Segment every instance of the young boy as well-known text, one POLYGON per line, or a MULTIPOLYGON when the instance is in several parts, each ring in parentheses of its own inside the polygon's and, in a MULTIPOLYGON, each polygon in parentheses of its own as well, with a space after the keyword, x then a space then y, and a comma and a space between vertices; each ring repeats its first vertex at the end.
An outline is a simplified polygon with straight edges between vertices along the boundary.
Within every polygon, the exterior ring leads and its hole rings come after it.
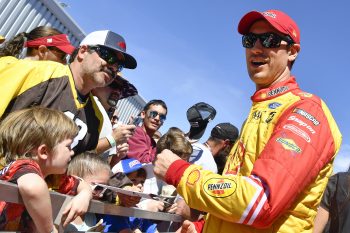
MULTIPOLYGON (((16 111, 9 114, 0 124, 0 163, 3 168, 0 172, 0 179, 6 181, 13 183, 18 185, 19 192, 22 198, 24 205, 0 201, 0 230, 14 231, 47 232, 57 232, 53 222, 52 210, 48 187, 45 182, 44 178, 51 174, 64 174, 66 170, 71 157, 74 153, 71 148, 72 140, 77 135, 78 129, 74 122, 61 112, 55 110, 39 107, 16 111)), ((92 195, 91 189, 86 183, 75 180, 74 184, 75 190, 78 194, 67 206, 63 213, 64 227, 77 216, 86 212, 92 195)))
MULTIPOLYGON (((112 179, 110 184, 117 187, 121 188, 132 189, 127 186, 132 186, 133 191, 143 192, 143 185, 146 179, 147 175, 146 171, 143 164, 142 164, 137 160, 132 158, 128 159, 122 160, 113 167, 112 171, 115 175, 116 179, 112 179)), ((150 232, 148 233, 158 232, 156 229, 156 224, 149 220, 131 217, 115 216, 104 216, 103 218, 107 223, 111 225, 108 231, 123 233, 136 232, 150 232)))
MULTIPOLYGON (((82 179, 86 182, 92 187, 92 191, 93 199, 98 200, 102 199, 103 195, 106 190, 102 187, 94 184, 96 183, 104 185, 108 184, 109 179, 111 174, 111 170, 109 165, 107 161, 100 157, 96 153, 90 152, 85 152, 74 157, 69 164, 67 171, 67 175, 78 177, 82 179)), ((95 213, 86 213, 85 215, 79 216, 67 226, 64 230, 65 232, 88 231, 96 231, 104 229, 104 225, 99 225, 95 213)))

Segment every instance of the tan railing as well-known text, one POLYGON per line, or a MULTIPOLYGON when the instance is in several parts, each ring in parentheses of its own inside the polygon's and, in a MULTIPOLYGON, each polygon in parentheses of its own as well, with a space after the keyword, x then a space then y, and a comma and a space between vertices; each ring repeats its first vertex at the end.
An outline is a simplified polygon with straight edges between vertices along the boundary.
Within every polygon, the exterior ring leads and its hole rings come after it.
MULTIPOLYGON (((128 208, 102 202, 101 201, 91 200, 89 205, 88 212, 92 213, 105 214, 124 216, 130 216, 147 219, 159 220, 166 221, 181 222, 183 218, 179 215, 160 212, 154 212, 143 210, 136 208, 128 208)), ((72 196, 64 195, 56 192, 50 191, 50 194, 53 212, 54 224, 59 225, 61 221, 61 214, 64 209, 65 205, 74 197, 72 196)), ((20 194, 19 194, 17 185, 8 182, 0 181, 0 200, 3 200, 7 202, 18 203, 23 203, 20 194)))

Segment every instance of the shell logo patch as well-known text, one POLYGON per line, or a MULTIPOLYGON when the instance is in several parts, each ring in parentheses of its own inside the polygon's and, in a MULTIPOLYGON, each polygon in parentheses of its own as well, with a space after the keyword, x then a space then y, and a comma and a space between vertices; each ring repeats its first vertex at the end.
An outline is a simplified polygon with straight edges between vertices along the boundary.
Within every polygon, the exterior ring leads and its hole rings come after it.
POLYGON ((193 170, 189 175, 187 178, 187 182, 186 183, 190 185, 194 185, 197 181, 198 183, 198 181, 200 177, 200 171, 196 169, 197 170, 193 170))
POLYGON ((204 191, 209 195, 213 197, 220 198, 228 197, 229 196, 233 194, 236 190, 237 185, 235 181, 233 179, 225 178, 211 178, 204 183, 204 191))

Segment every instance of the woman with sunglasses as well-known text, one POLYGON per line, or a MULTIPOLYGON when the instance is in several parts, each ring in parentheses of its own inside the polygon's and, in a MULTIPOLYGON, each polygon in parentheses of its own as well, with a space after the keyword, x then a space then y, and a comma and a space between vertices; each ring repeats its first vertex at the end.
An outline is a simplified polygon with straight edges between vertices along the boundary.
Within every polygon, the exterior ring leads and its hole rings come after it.
POLYGON ((49 60, 58 62, 64 64, 68 61, 66 59, 68 55, 72 54, 75 48, 69 41, 67 35, 54 28, 46 26, 40 26, 35 28, 28 33, 24 32, 18 34, 10 40, 4 43, 4 44, 0 49, 0 57, 7 56, 12 56, 18 58, 22 58, 34 60, 49 60), (24 48, 26 51, 23 58, 22 52, 24 48))
MULTIPOLYGON (((195 225, 198 232, 210 233, 243 232, 313 232, 315 214, 328 179, 332 172, 332 163, 342 141, 341 134, 326 104, 318 97, 301 90, 291 72, 294 62, 300 53, 300 32, 296 22, 283 12, 278 10, 269 10, 262 12, 252 11, 243 16, 238 25, 238 31, 242 36, 242 44, 245 49, 247 68, 250 79, 254 82, 256 90, 252 97, 252 106, 238 139, 230 153, 222 175, 214 174, 195 165, 190 165, 169 151, 164 151, 156 156, 154 173, 159 177, 163 177, 169 184, 173 184, 189 206, 209 213, 204 221, 195 225)), ((193 232, 193 224, 186 221, 181 232, 193 232)))

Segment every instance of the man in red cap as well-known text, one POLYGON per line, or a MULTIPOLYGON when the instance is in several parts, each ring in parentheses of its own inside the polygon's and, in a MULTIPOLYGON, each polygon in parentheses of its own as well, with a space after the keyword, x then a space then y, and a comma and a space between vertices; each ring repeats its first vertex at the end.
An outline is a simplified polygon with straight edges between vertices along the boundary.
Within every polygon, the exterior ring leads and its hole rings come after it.
POLYGON ((253 105, 243 126, 238 140, 232 149, 222 175, 218 175, 186 162, 169 151, 165 150, 156 156, 154 173, 176 187, 178 192, 190 206, 209 213, 200 223, 185 222, 181 232, 274 232, 312 232, 314 217, 324 189, 332 172, 332 163, 341 143, 341 134, 332 116, 324 102, 317 96, 300 90, 295 77, 291 75, 291 70, 300 50, 300 31, 295 22, 286 14, 277 10, 270 10, 263 12, 251 11, 242 18, 237 29, 242 35, 242 44, 246 51, 246 61, 249 76, 256 86, 256 91, 252 97, 253 105))

